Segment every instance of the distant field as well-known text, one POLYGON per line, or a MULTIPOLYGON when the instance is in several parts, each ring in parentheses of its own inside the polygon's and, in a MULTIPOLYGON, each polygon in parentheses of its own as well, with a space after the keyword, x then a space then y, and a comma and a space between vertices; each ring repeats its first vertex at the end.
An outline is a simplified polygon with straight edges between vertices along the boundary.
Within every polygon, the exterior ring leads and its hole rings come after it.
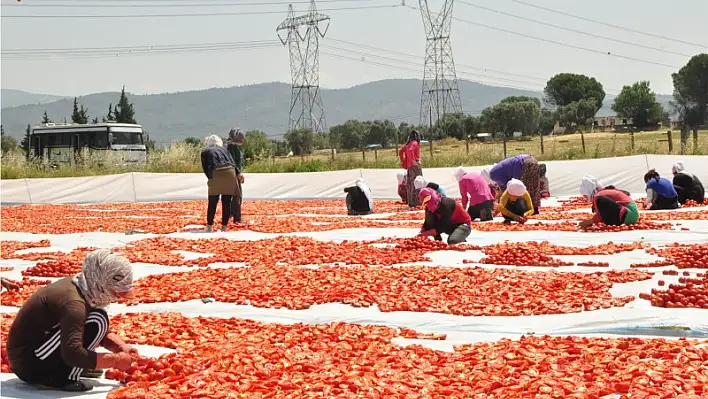
MULTIPOLYGON (((544 137, 542 152, 540 137, 534 137, 530 140, 511 141, 507 142, 507 156, 523 153, 530 153, 540 160, 562 160, 624 156, 636 154, 670 154, 666 132, 647 132, 634 134, 634 149, 631 144, 630 133, 585 133, 585 152, 583 152, 581 134, 544 137)), ((2 157, 1 179, 103 175, 135 171, 161 173, 202 173, 199 158, 201 148, 179 144, 166 149, 150 152, 147 165, 129 168, 97 165, 112 165, 111 159, 88 158, 82 165, 71 167, 50 168, 36 161, 28 161, 19 153, 10 153, 2 157)), ((328 151, 300 157, 276 157, 251 163, 246 166, 246 173, 306 172, 363 168, 400 168, 396 147, 374 151, 338 152, 333 159, 328 151)), ((428 144, 422 147, 422 162, 424 167, 446 167, 462 165, 482 165, 495 163, 504 158, 502 142, 479 143, 470 141, 468 150, 465 142, 452 139, 447 139, 433 143, 432 156, 428 144)), ((698 147, 694 148, 692 134, 689 138, 686 154, 708 154, 708 130, 699 131, 698 147)), ((681 154, 679 132, 673 132, 673 154, 681 154)))

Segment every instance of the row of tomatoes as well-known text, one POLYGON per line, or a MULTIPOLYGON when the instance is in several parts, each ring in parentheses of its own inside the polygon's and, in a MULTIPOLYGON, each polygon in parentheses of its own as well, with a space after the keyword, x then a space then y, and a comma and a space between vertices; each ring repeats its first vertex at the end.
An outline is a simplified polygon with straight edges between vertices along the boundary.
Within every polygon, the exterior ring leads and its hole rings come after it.
POLYGON ((459 268, 446 268, 415 266, 395 268, 377 268, 357 266, 345 267, 334 266, 317 269, 283 266, 274 268, 259 267, 220 269, 201 269, 193 271, 150 276, 136 281, 134 285, 135 298, 124 301, 129 304, 171 302, 213 298, 217 301, 271 308, 306 309, 316 304, 341 303, 357 307, 369 307, 375 305, 383 312, 401 311, 434 312, 471 316, 480 315, 507 316, 568 313, 619 306, 632 301, 633 297, 613 298, 609 291, 614 279, 633 281, 649 279, 653 274, 636 270, 614 271, 610 274, 592 273, 527 272, 509 269, 459 268))
POLYGON ((398 347, 390 339, 402 333, 391 328, 337 323, 322 325, 292 325, 264 324, 237 319, 188 318, 173 314, 132 314, 113 319, 116 331, 134 343, 150 342, 151 331, 161 331, 164 336, 172 336, 177 353, 140 361, 127 373, 111 372, 108 377, 130 382, 124 387, 109 394, 110 399, 191 397, 195 398, 227 398, 229 394, 246 397, 362 397, 425 398, 429 397, 514 398, 559 397, 568 398, 598 398, 613 394, 630 395, 634 398, 673 397, 699 398, 708 392, 708 348, 697 341, 629 338, 531 337, 459 346, 452 352, 439 352, 419 346, 398 347), (174 364, 180 364, 180 371, 175 370, 174 364))
MULTIPOLYGON (((640 298, 650 301, 653 306, 671 308, 699 308, 708 309, 708 273, 698 273, 694 279, 688 276, 680 277, 678 284, 669 284, 666 289, 652 289, 650 294, 643 293, 639 295, 640 298)), ((665 281, 661 280, 657 283, 661 287, 666 286, 665 281)))

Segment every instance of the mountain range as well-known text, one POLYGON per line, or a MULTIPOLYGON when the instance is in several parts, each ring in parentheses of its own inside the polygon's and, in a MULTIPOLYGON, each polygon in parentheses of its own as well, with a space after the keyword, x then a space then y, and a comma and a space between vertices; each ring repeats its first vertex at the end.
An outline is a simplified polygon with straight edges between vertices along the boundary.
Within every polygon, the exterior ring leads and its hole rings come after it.
MULTIPOLYGON (((211 134, 224 134, 235 124, 245 130, 262 130, 273 138, 280 139, 287 128, 291 89, 289 84, 276 82, 243 86, 159 94, 137 95, 129 94, 129 100, 134 104, 136 119, 157 143, 165 143, 190 137, 201 137, 211 134)), ((413 79, 397 79, 371 82, 344 89, 320 89, 328 126, 339 124, 351 119, 365 120, 390 119, 397 124, 401 122, 418 123, 420 100, 421 81, 413 79)), ((74 97, 36 94, 15 90, 1 89, 1 119, 5 133, 19 139, 23 135, 27 124, 38 125, 45 110, 52 121, 61 122, 70 118, 74 97)), ((494 105, 505 97, 523 95, 541 98, 542 92, 492 86, 461 80, 459 84, 464 112, 477 115, 485 108, 494 105)), ((109 104, 116 104, 120 96, 119 92, 104 92, 81 96, 78 101, 87 108, 91 118, 98 116, 100 120, 107 113, 109 104)), ((598 115, 613 114, 610 107, 615 98, 608 95, 598 115)), ((657 95, 657 101, 666 104, 672 97, 667 95, 657 95)))

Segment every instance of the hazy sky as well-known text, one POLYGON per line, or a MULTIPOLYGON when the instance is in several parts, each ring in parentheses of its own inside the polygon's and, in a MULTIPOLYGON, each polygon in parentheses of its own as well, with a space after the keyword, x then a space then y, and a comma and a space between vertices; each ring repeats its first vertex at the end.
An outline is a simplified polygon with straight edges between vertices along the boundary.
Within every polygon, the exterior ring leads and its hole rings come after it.
MULTIPOLYGON (((275 0, 56 0, 2 0, 2 87, 47 94, 80 95, 104 91, 118 91, 123 84, 132 93, 159 93, 277 81, 290 82, 289 52, 281 45, 248 49, 241 48, 204 52, 205 44, 231 42, 277 41, 276 26, 286 18, 287 2, 275 0), (76 58, 76 53, 59 55, 53 58, 28 59, 27 53, 10 60, 7 50, 58 49, 65 48, 100 48, 86 51, 91 57, 76 58), (116 55, 115 51, 96 53, 101 48, 151 46, 180 45, 182 52, 130 56, 116 55), (91 15, 194 14, 225 13, 230 15, 135 18, 41 18, 42 15, 91 15), (186 45, 197 45, 195 52, 184 50, 186 45), (8 18, 14 15, 35 16, 30 18, 8 18), (264 11, 272 14, 243 14, 264 11)), ((623 85, 639 80, 649 80, 657 93, 672 93, 670 74, 685 64, 692 55, 708 51, 708 0, 680 0, 673 2, 654 0, 522 0, 547 8, 623 27, 700 45, 696 46, 630 32, 530 7, 511 0, 456 0, 452 25, 452 45, 459 78, 493 84, 541 90, 549 76, 561 72, 581 73, 596 77, 609 93, 617 93, 623 85), (636 44, 644 48, 522 20, 472 6, 476 5, 576 30, 636 44), (481 23, 499 29, 594 50, 598 53, 546 42, 478 25, 481 23), (613 57, 608 53, 667 65, 657 65, 613 57)), ((388 8, 322 11, 331 16, 331 27, 322 41, 320 65, 321 87, 341 88, 386 78, 421 78, 425 43, 425 36, 419 10, 401 6, 388 8)), ((318 9, 400 5, 400 0, 329 0, 318 3, 318 9)), ((429 2, 431 10, 437 11, 442 4, 441 0, 429 2)), ((297 11, 306 12, 307 4, 300 2, 294 4, 297 11)), ((417 7, 418 3, 406 0, 407 4, 417 7)))

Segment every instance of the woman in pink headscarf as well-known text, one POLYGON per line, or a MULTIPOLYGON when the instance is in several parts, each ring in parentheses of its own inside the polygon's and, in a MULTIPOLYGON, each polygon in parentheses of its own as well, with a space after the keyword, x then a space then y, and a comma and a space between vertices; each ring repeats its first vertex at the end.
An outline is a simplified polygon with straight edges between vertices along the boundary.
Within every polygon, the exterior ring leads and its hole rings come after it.
POLYGON ((436 191, 430 188, 426 187, 420 190, 419 199, 425 208, 425 221, 421 230, 420 235, 425 236, 433 236, 436 240, 441 241, 443 233, 448 235, 448 244, 457 244, 465 241, 471 232, 471 219, 469 215, 459 203, 452 199, 447 197, 443 197, 436 191))

